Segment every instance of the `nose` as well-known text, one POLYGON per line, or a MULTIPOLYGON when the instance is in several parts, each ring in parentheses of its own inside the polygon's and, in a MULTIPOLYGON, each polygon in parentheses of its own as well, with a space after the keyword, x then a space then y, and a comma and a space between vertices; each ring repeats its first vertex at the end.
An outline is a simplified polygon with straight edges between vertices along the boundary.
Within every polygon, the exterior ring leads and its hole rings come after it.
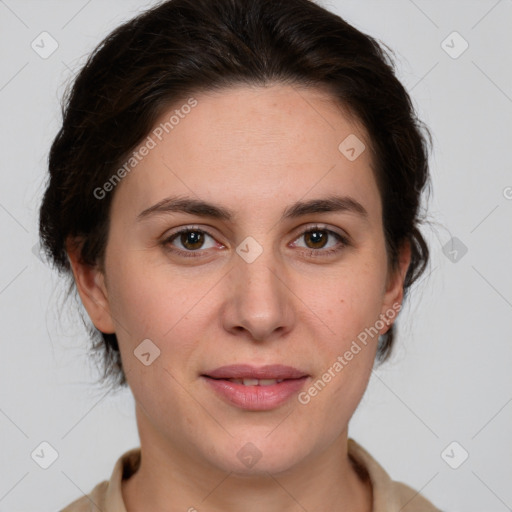
POLYGON ((222 312, 222 321, 225 330, 238 336, 245 336, 248 340, 264 342, 272 340, 284 335, 292 330, 296 315, 290 280, 284 268, 269 251, 264 251, 253 263, 248 263, 236 254, 234 266, 228 274, 227 279, 228 294, 222 312))

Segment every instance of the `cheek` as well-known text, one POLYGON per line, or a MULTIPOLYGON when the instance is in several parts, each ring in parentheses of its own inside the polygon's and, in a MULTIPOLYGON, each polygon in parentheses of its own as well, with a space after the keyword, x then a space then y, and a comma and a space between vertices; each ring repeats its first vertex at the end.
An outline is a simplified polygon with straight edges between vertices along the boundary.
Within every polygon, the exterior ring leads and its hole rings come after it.
POLYGON ((374 327, 380 311, 380 303, 376 298, 375 290, 355 288, 347 284, 342 290, 334 290, 325 296, 324 321, 330 334, 316 337, 315 351, 318 356, 318 372, 313 378, 309 387, 304 390, 302 403, 307 402, 314 412, 311 416, 323 420, 325 428, 335 435, 337 431, 337 425, 347 424, 360 401, 368 383, 374 363, 378 344, 379 332, 374 327))
MULTIPOLYGON (((116 333, 127 380, 137 402, 146 408, 150 417, 158 417, 158 411, 168 408, 171 403, 174 411, 179 411, 180 422, 188 422, 187 409, 181 409, 181 404, 189 402, 191 398, 181 387, 183 369, 196 366, 198 340, 209 321, 208 310, 200 300, 213 285, 199 279, 194 283, 180 275, 169 276, 168 270, 163 267, 151 267, 146 260, 125 258, 115 262, 111 260, 109 287, 110 306, 117 328, 116 333), (144 351, 150 353, 148 366, 136 355, 144 352, 138 348, 148 338, 155 346, 146 343, 144 351)), ((176 424, 167 426, 171 430, 178 428, 176 424)))
POLYGON ((190 297, 189 288, 180 276, 166 276, 165 268, 152 264, 151 260, 144 257, 144 252, 124 252, 124 257, 112 257, 110 261, 109 276, 109 301, 112 315, 121 328, 120 331, 135 341, 141 337, 153 337, 160 340, 186 313, 190 297))
POLYGON ((133 356, 134 351, 143 340, 149 339, 159 348, 162 357, 157 359, 158 365, 165 364, 168 368, 180 369, 188 367, 196 352, 201 338, 212 325, 215 320, 215 310, 213 302, 215 295, 215 285, 218 280, 218 275, 205 275, 201 278, 191 278, 163 263, 153 264, 149 258, 139 251, 131 257, 126 256, 110 262, 109 285, 109 296, 111 312, 117 327, 116 332, 126 371, 134 365, 138 372, 144 370, 133 356))
POLYGON ((385 266, 376 259, 372 259, 365 262, 361 261, 354 265, 348 265, 344 268, 339 269, 323 282, 321 293, 310 294, 312 309, 318 311, 318 315, 325 325, 330 335, 326 338, 333 349, 341 350, 367 328, 373 326, 378 319, 382 307, 383 293, 385 282, 385 266), (333 339, 338 340, 333 345, 333 339))

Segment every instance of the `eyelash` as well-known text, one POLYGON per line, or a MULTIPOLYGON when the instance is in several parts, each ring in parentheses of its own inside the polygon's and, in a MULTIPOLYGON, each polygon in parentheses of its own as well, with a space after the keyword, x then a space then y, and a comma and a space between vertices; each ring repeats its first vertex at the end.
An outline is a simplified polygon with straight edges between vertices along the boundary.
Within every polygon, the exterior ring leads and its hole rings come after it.
MULTIPOLYGON (((299 235, 294 241, 298 240, 305 235, 317 231, 321 231, 333 236, 338 239, 339 243, 336 247, 325 250, 319 249, 308 249, 301 251, 311 257, 328 257, 336 254, 346 247, 350 245, 348 238, 336 232, 319 225, 308 227, 308 228, 299 235)), ((203 229, 192 227, 187 227, 175 232, 167 238, 163 240, 162 244, 165 249, 178 255, 178 256, 198 258, 199 257, 203 257, 201 253, 202 249, 184 251, 171 246, 170 244, 181 235, 192 232, 205 234, 214 239, 216 238, 207 231, 203 229)))

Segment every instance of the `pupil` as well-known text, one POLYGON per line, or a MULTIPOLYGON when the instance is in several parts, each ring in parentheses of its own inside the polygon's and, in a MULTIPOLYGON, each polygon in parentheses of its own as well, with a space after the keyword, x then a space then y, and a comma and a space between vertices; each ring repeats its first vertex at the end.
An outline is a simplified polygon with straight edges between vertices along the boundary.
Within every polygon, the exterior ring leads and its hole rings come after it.
POLYGON ((192 249, 199 249, 202 244, 203 240, 202 233, 196 232, 189 232, 182 234, 181 239, 183 246, 192 249))

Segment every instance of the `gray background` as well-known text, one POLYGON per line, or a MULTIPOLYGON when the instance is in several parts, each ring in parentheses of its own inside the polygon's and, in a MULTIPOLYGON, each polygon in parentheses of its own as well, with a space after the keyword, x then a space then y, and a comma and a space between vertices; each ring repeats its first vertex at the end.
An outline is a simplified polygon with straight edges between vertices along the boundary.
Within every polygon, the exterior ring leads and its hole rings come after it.
MULTIPOLYGON (((389 1, 339 1, 321 2, 359 28, 385 42, 396 52, 398 74, 412 95, 419 113, 432 130, 435 148, 432 157, 433 195, 429 204, 430 225, 424 229, 432 250, 431 274, 415 288, 399 319, 400 334, 394 358, 374 373, 367 392, 351 424, 350 435, 368 449, 394 477, 420 490, 443 510, 471 512, 502 512, 512 509, 512 342, 512 240, 512 166, 510 157, 512 113, 512 0, 450 1, 403 0, 389 1), (470 46, 460 56, 465 40, 470 46)), ((60 123, 59 101, 65 86, 89 53, 109 31, 150 4, 137 0, 0 0, 0 123, 1 157, 0 218, 1 234, 0 299, 1 329, 0 386, 0 511, 57 510, 110 475, 117 456, 138 443, 131 396, 128 392, 114 393, 91 385, 98 373, 87 357, 85 332, 70 307, 59 309, 65 292, 57 276, 37 256, 37 211, 42 194, 48 149, 60 123), (42 469, 30 455, 45 440, 58 451, 58 459, 47 469, 42 469), (44 60, 30 45, 45 30, 59 44, 55 52, 44 60)), ((47 39, 43 48, 50 49, 51 40, 47 39)))

